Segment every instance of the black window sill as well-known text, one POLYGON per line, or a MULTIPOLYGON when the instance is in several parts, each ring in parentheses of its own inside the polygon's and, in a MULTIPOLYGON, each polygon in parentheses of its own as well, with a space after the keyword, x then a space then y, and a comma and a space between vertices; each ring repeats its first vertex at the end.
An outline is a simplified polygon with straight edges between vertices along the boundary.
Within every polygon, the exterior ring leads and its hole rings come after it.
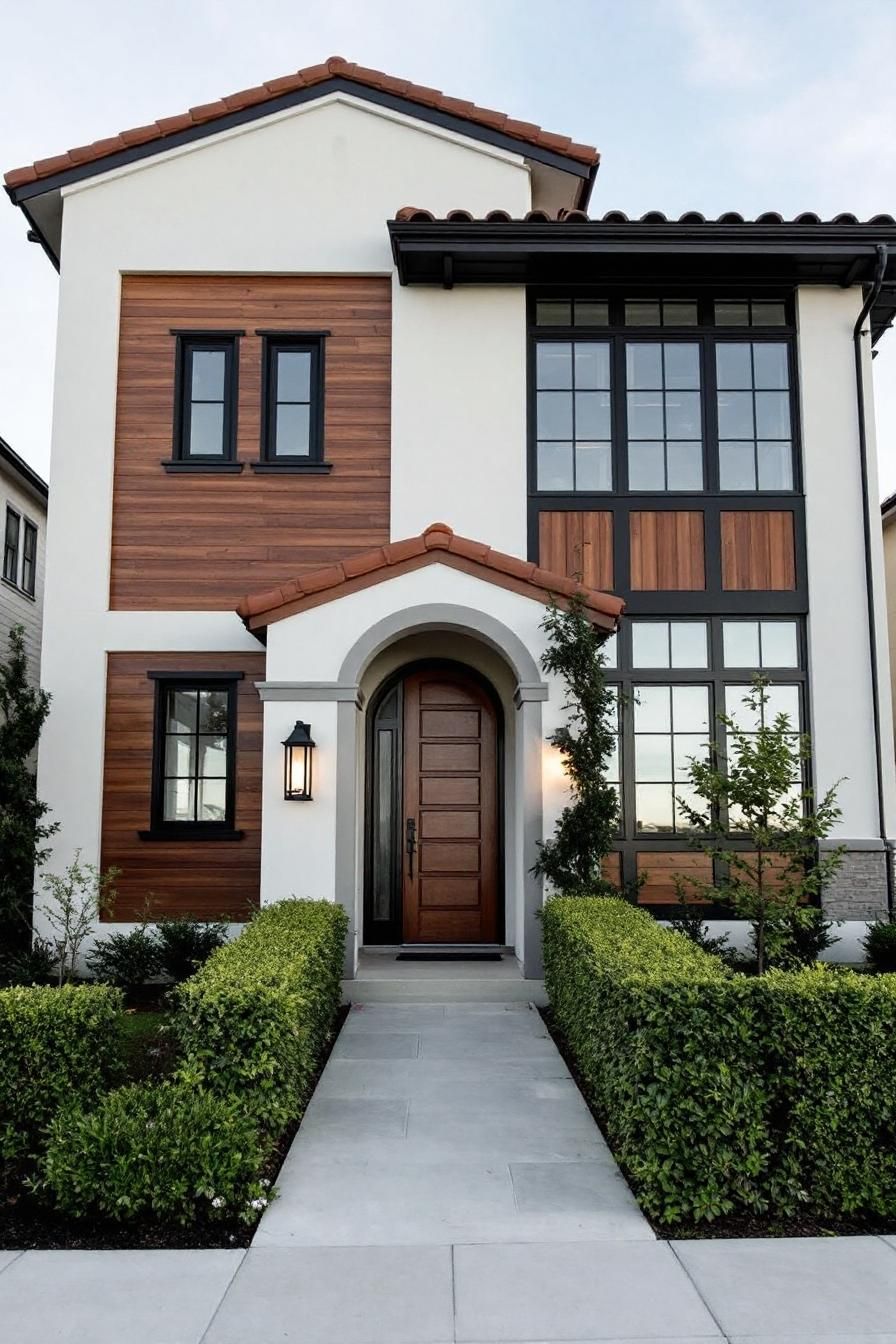
POLYGON ((237 474, 243 471, 244 466, 242 462, 227 461, 215 462, 180 460, 162 460, 161 464, 167 473, 198 473, 237 474))
POLYGON ((153 842, 234 842, 244 840, 245 831, 227 828, 216 829, 192 826, 186 823, 173 829, 162 828, 137 831, 140 841, 153 842))
POLYGON ((15 581, 9 579, 4 576, 0 576, 2 583, 20 596, 32 602, 36 601, 35 593, 30 593, 26 590, 18 585, 15 581))
POLYGON ((324 475, 329 474, 333 468, 333 463, 329 462, 309 461, 254 461, 249 464, 252 471, 261 474, 281 474, 324 475))

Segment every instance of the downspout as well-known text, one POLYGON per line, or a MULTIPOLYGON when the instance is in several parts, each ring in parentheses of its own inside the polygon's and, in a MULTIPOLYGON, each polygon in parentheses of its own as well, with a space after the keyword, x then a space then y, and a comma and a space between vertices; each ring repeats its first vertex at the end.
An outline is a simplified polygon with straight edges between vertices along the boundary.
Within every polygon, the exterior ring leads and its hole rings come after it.
POLYGON ((877 263, 871 289, 856 321, 853 334, 855 360, 861 482, 863 498, 863 521, 866 588, 871 674, 872 707, 875 741, 876 773, 880 836, 885 851, 888 918, 894 920, 893 846, 887 834, 880 714, 880 693, 878 667, 878 635, 875 608, 871 550, 872 527, 868 483, 866 416, 862 351, 863 325, 880 293, 888 261, 887 244, 876 244, 877 263))

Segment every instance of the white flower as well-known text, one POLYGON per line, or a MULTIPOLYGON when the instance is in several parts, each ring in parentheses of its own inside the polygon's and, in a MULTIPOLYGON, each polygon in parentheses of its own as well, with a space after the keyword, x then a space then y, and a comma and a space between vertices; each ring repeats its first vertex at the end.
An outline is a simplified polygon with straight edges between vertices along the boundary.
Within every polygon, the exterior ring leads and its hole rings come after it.
POLYGON ((225 1204, 225 1198, 217 1196, 212 1199, 212 1207, 217 1209, 222 1208, 225 1204))
POLYGON ((262 1210, 267 1206, 268 1202, 267 1198, 260 1197, 252 1200, 250 1206, 255 1210, 262 1210))
POLYGON ((269 1179, 264 1178, 259 1182, 263 1187, 268 1188, 271 1183, 269 1179))

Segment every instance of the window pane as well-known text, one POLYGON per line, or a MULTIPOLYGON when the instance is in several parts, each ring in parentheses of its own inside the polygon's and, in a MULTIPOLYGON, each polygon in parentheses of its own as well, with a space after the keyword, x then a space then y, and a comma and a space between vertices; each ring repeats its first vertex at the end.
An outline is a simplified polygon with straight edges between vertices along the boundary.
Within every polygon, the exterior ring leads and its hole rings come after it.
POLYGON ((626 344, 626 375, 628 388, 660 388, 662 384, 661 344, 657 343, 647 343, 634 342, 626 344))
POLYGON ((703 668, 708 665, 707 650, 707 628, 705 622, 673 621, 670 626, 671 640, 671 666, 679 668, 703 668))
POLYGON ((717 325, 728 326, 747 326, 749 322, 749 303, 740 301, 721 301, 715 303, 715 321, 717 325))
POLYGON ((758 468, 758 487, 762 490, 788 490, 793 489, 791 445, 789 441, 764 441, 757 444, 758 468))
POLYGON ((606 639, 600 647, 604 657, 604 666, 609 669, 616 669, 618 664, 617 635, 613 634, 606 639))
POLYGON ((608 390, 610 386, 610 348, 607 342, 591 342, 577 341, 574 347, 575 381, 576 388, 580 390, 608 390))
POLYGON ((737 727, 746 732, 756 732, 760 725, 758 714, 752 710, 747 700, 751 688, 743 684, 725 687, 725 697, 726 713, 737 727))
POLYGON ((707 757, 706 740, 703 736, 696 734, 675 734, 673 741, 673 752, 674 780, 679 781, 685 781, 689 778, 690 760, 695 759, 702 761, 707 757))
MULTIPOLYGON (((610 394, 606 392, 577 392, 575 394, 575 420, 576 438, 599 439, 604 440, 610 438, 610 394)), ((557 396, 564 394, 547 394, 557 396)), ((565 434, 556 437, 566 437, 565 434)), ((550 434, 543 437, 552 437, 550 434)))
POLYGON ((672 690, 673 725, 676 732, 706 733, 709 729, 708 690, 707 686, 674 686, 672 690))
POLYGON ((753 346, 753 354, 755 386, 760 389, 787 389, 789 385, 788 361, 786 344, 775 342, 756 342, 753 346))
POLYGON ((754 447, 753 442, 719 442, 720 487, 724 490, 756 490, 756 481, 754 447))
POLYGON ((195 781, 190 779, 166 779, 164 786, 163 813, 163 821, 195 821, 195 781))
POLYGON ((608 304, 604 302, 584 301, 576 301, 574 308, 574 320, 576 326, 607 326, 609 322, 608 304))
POLYGON ((572 347, 570 343, 540 342, 536 349, 536 363, 537 387, 541 389, 568 389, 572 387, 572 347))
POLYGON ((198 783, 198 821, 222 822, 226 820, 226 779, 200 779, 198 783))
POLYGON ((196 401, 224 401, 226 355, 223 350, 212 351, 193 350, 192 358, 191 400, 196 401))
POLYGON ((786 311, 784 302, 761 302, 753 301, 752 306, 752 325, 757 326, 782 326, 786 324, 786 311))
POLYGON ((636 829, 640 832, 670 832, 673 827, 673 785, 657 784, 636 785, 636 829))
POLYGON ((605 760, 605 776, 608 782, 617 782, 619 778, 619 744, 618 737, 605 760))
POLYGON ((185 777, 195 775, 196 771, 195 748, 196 740, 195 736, 170 734, 166 736, 165 749, 165 758, 164 773, 166 777, 185 777))
MULTIPOLYGON (((665 622, 634 621, 631 625, 632 633, 632 663, 634 668, 664 668, 669 666, 669 623, 665 622)), ((666 688, 661 689, 667 694, 666 688)))
POLYGON ((577 491, 609 491, 612 487, 611 447, 610 442, 598 443, 586 443, 576 443, 575 450, 575 487, 577 491))
POLYGON ((651 686, 644 685, 634 688, 634 724, 635 732, 668 732, 671 727, 670 704, 670 688, 666 686, 651 686))
POLYGON ((537 448, 537 478, 539 490, 560 490, 573 491, 573 447, 571 442, 565 443, 538 443, 537 448))
POLYGON ((573 398, 572 393, 562 392, 537 392, 537 427, 538 437, 542 439, 571 439, 573 432, 573 421, 572 416, 573 398))
POLYGON ((568 302, 539 300, 536 305, 536 324, 541 325, 547 325, 566 326, 570 325, 571 304, 568 302))
POLYGON ((751 347, 746 343, 737 343, 721 342, 716 345, 717 386, 721 389, 747 389, 752 386, 751 347))
POLYGON ((758 621, 723 621, 723 658, 726 667, 750 668, 754 669, 760 667, 759 630, 758 621))
MULTIPOLYGON (((785 392, 757 392, 755 396, 756 410, 756 430, 758 438, 775 439, 790 439, 790 401, 789 394, 785 392)), ((736 432, 726 431, 733 437, 739 436, 736 432)))
POLYGON ((168 732, 179 732, 184 733, 195 732, 197 727, 197 712, 198 692, 194 690, 168 690, 167 697, 166 728, 168 732))
POLYGON ((685 804, 700 814, 705 814, 706 808, 705 802, 690 785, 677 785, 675 789, 675 826, 676 832, 693 832, 698 828, 692 823, 684 809, 685 804))
POLYGON ((668 490, 687 490, 702 491, 703 485, 702 446, 700 442, 672 442, 667 445, 668 490))
POLYGON ((308 456, 310 451, 310 405, 285 403, 276 406, 275 453, 279 456, 308 456))
POLYGON ((310 400, 311 353, 307 351, 279 351, 277 355, 277 401, 306 402, 310 400))
POLYGON ((700 383, 699 346, 689 343, 668 342, 664 346, 664 361, 665 385, 667 389, 699 389, 700 383))
POLYGON ((753 395, 748 392, 727 391, 718 393, 718 431, 721 439, 752 439, 754 435, 753 408, 753 395))
POLYGON ((199 749, 196 773, 201 777, 210 778, 225 778, 227 773, 227 757, 226 738, 219 736, 203 735, 198 738, 199 749))
POLYGON ((664 468, 664 448, 662 442, 630 442, 628 446, 628 473, 630 490, 661 490, 665 489, 664 468))
POLYGON ((696 302, 674 301, 664 301, 663 306, 663 326, 680 326, 685 325, 690 326, 697 325, 698 318, 697 313, 697 306, 696 302))
POLYGON ((798 667, 797 640, 797 628, 795 622, 783 621, 761 622, 762 656, 762 667, 798 667))
POLYGON ((699 392, 683 391, 674 391, 665 393, 666 429, 666 437, 672 439, 698 439, 701 435, 701 402, 699 392))
POLYGON ((767 688, 767 700, 765 710, 765 716, 766 724, 770 726, 778 714, 786 714, 793 729, 798 730, 800 725, 799 712, 799 691, 797 686, 791 685, 772 685, 767 688))
POLYGON ((634 326, 639 325, 660 326, 660 306, 659 301, 626 301, 625 306, 625 324, 634 326))
POLYGON ((224 408, 222 403, 193 403, 190 410, 190 444, 189 451, 191 456, 222 456, 224 452, 223 432, 224 428, 224 408))
POLYGON ((205 733, 212 733, 216 735, 222 735, 226 733, 228 725, 227 718, 229 693, 225 690, 201 690, 199 694, 199 731, 205 733))
POLYGON ((672 738, 666 734, 636 734, 635 739, 635 771, 637 781, 669 781, 672 777, 672 738))
POLYGON ((628 434, 631 439, 663 439, 663 400, 661 392, 629 392, 627 396, 628 418, 628 434))

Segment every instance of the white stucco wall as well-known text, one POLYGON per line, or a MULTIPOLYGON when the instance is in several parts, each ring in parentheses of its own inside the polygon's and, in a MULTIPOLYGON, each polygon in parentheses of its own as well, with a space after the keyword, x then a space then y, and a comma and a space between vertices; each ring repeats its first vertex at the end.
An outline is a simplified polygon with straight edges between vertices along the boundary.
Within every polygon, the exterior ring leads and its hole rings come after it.
MULTIPOLYGON (((852 331, 862 303, 861 289, 804 288, 798 290, 798 340, 810 614, 808 628, 816 786, 821 793, 842 778, 838 796, 843 815, 834 835, 845 839, 864 840, 879 838, 864 549, 862 500, 852 331)), ((892 834, 894 780, 882 557, 879 528, 871 528, 880 638, 879 657, 883 743, 892 834)), ((877 510, 878 490, 872 422, 868 439, 870 496, 877 510)), ((873 420, 870 375, 866 377, 869 420, 873 420)))

